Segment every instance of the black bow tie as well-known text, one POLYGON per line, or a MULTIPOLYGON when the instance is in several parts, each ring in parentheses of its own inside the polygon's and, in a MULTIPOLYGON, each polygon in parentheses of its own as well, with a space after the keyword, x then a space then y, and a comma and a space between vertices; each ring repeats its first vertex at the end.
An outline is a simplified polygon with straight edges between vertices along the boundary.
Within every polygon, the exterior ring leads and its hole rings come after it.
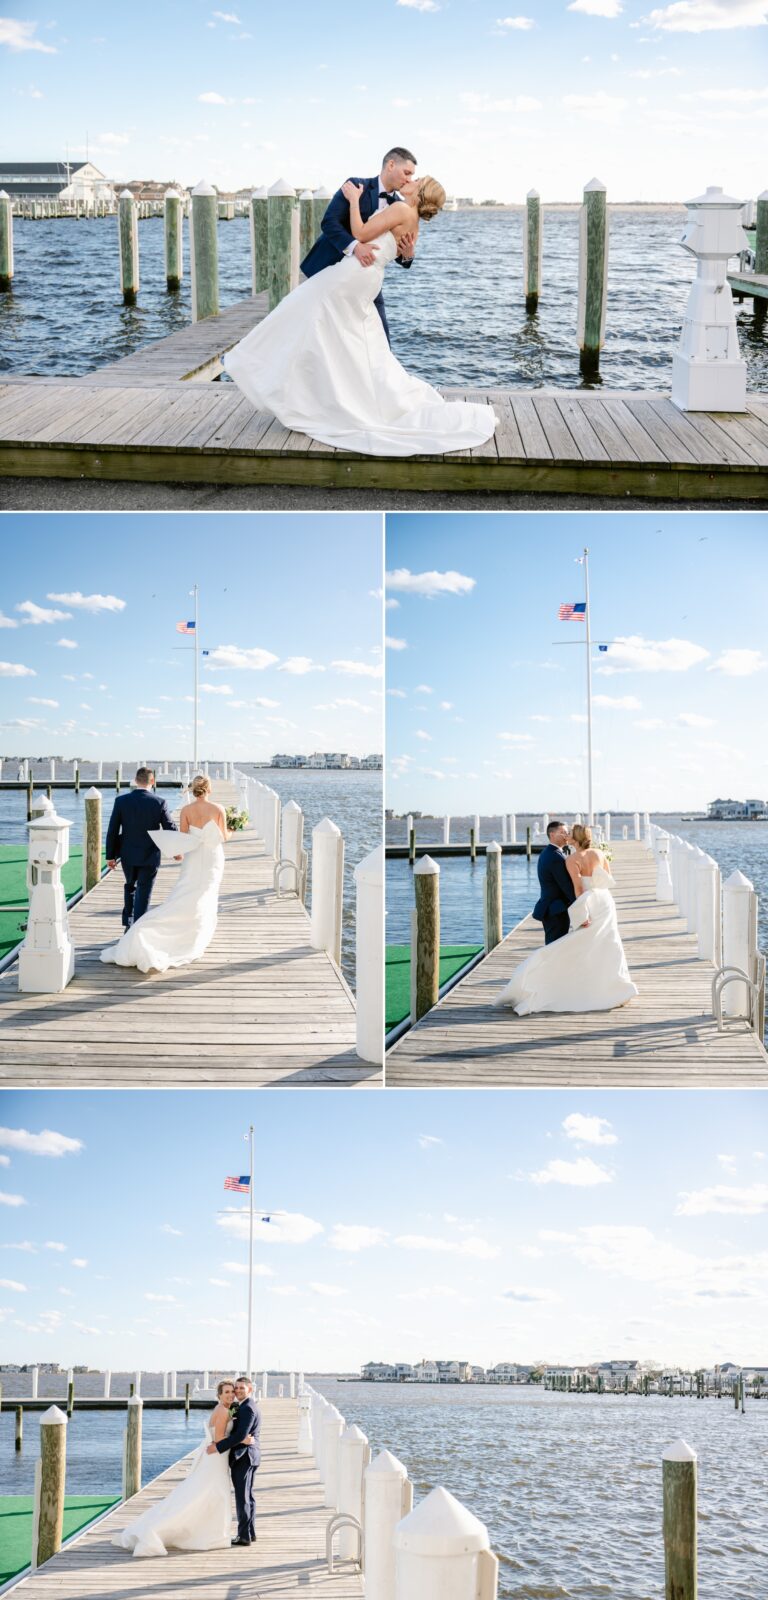
POLYGON ((395 193, 389 194, 382 191, 379 196, 379 202, 385 200, 388 206, 396 202, 397 196, 395 193))

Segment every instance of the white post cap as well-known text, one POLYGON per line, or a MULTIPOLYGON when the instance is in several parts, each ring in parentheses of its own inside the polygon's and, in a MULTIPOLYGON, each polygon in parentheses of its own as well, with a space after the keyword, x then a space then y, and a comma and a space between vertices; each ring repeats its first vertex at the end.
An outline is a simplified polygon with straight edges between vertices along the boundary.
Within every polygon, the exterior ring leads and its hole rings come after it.
POLYGON ((132 200, 135 198, 130 190, 126 188, 120 193, 119 198, 121 200, 127 199, 132 200))
POLYGON ((268 199, 268 192, 266 186, 260 186, 253 189, 251 196, 252 199, 268 199))
POLYGON ((584 193, 591 192, 606 192, 606 185, 597 178, 594 178, 584 186, 584 193))
POLYGON ((328 199, 332 198, 331 192, 326 187, 321 185, 319 188, 314 191, 313 199, 328 199))
POLYGON ((723 885, 723 889, 736 890, 746 890, 752 892, 754 887, 750 881, 740 870, 736 869, 725 881, 723 885))
POLYGON ((135 1394, 130 1396, 127 1402, 128 1406, 139 1407, 143 1407, 143 1401, 141 1396, 135 1394))
POLYGON ((407 1478, 407 1467, 385 1448, 373 1459, 366 1470, 366 1474, 373 1474, 403 1479, 407 1478))
POLYGON ((165 200, 174 199, 180 200, 181 196, 179 195, 178 191, 173 188, 168 188, 165 193, 164 198, 165 200))
POLYGON ((307 200, 311 201, 313 197, 312 191, 307 188, 302 191, 299 196, 300 200, 307 200))
POLYGON ((101 799, 101 791, 94 786, 92 786, 85 794, 84 799, 92 799, 94 798, 101 799))
POLYGON ((664 1450, 662 1458, 663 1461, 673 1461, 677 1462, 696 1461, 697 1457, 696 1452, 680 1437, 664 1450))
POLYGON ((287 183, 287 181, 281 178, 269 189, 268 193, 269 197, 291 196, 295 198, 295 191, 294 187, 287 183))
POLYGON ((417 1554, 432 1554, 436 1550, 442 1555, 457 1555, 490 1548, 487 1527, 442 1486, 438 1486, 427 1495, 395 1528, 395 1545, 398 1550, 409 1550, 417 1554))
POLYGON ((536 199, 540 198, 539 191, 532 187, 527 194, 526 199, 536 199))
POLYGON ((343 1431, 341 1438, 341 1443, 350 1442, 367 1442, 367 1437, 357 1425, 352 1424, 348 1424, 343 1431))
MULTIPOLYGON (((0 190, 0 199, 5 200, 10 198, 6 190, 0 190)), ((759 198, 763 198, 762 196, 759 198)))
POLYGON ((686 206, 698 208, 709 207, 742 209, 744 201, 725 194, 721 186, 708 186, 703 194, 686 202, 686 206))
POLYGON ((428 855, 422 856, 414 868, 414 874, 431 875, 439 875, 440 871, 440 866, 428 855))
POLYGON ((191 191, 192 196, 213 196, 216 192, 214 188, 204 180, 201 180, 191 191))
POLYGON ((297 803, 293 800, 289 800, 283 807, 284 813, 300 813, 301 809, 297 803))
POLYGON ((313 835, 318 834, 340 836, 341 831, 335 823, 330 819, 326 817, 320 823, 316 825, 312 831, 313 835))
POLYGON ((382 887, 384 882, 385 853, 383 845, 379 845, 367 856, 355 866, 353 875, 356 883, 365 883, 377 887, 382 887))
POLYGON ((501 853, 501 846, 497 841, 493 841, 486 846, 486 855, 491 854, 501 853))
POLYGON ((59 1426, 66 1426, 68 1420, 65 1414, 56 1405, 52 1405, 40 1418, 40 1426, 54 1425, 59 1426))

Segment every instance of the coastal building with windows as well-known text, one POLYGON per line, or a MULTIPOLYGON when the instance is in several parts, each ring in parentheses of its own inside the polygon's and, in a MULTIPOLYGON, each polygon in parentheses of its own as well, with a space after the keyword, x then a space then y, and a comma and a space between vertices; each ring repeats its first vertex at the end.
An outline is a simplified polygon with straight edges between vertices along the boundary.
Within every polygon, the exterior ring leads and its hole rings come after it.
POLYGON ((52 161, 36 162, 0 162, 0 186, 11 198, 20 200, 51 199, 82 204, 89 208, 98 203, 106 203, 109 207, 116 203, 115 185, 91 161, 71 162, 52 161))
POLYGON ((750 798, 745 800, 719 799, 714 800, 708 804, 708 817, 713 820, 768 820, 768 801, 755 798, 750 798))

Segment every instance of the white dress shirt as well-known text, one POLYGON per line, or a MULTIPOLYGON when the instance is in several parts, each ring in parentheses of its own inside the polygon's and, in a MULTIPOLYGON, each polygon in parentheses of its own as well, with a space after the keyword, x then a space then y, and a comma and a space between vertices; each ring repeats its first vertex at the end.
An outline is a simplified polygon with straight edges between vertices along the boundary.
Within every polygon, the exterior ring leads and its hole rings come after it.
MULTIPOLYGON (((380 184, 379 189, 379 193, 378 212, 387 208, 389 203, 386 191, 382 189, 380 184)), ((344 252, 345 255, 352 254, 356 248, 358 241, 354 239, 344 252)), ((394 199, 400 199, 398 192, 394 190, 393 195, 394 199)))

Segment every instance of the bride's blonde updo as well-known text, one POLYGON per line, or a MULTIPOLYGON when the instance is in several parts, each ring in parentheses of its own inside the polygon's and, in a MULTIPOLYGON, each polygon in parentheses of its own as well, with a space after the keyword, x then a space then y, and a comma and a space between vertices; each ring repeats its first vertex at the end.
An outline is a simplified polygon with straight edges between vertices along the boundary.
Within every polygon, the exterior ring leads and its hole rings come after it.
POLYGON ((574 824, 572 831, 572 837, 579 848, 583 850, 588 850, 592 844, 592 833, 589 826, 581 824, 574 824))
POLYGON ((444 206, 446 199, 446 192, 442 185, 434 178, 427 176, 420 181, 416 197, 416 205, 419 217, 425 221, 431 220, 444 206))
POLYGON ((216 1393, 219 1399, 225 1387, 230 1387, 234 1388, 234 1384, 232 1379, 221 1379, 216 1387, 216 1393))
POLYGON ((192 794, 197 798, 202 798, 211 793, 211 783, 209 778, 204 774, 197 774, 193 779, 190 786, 192 794))

